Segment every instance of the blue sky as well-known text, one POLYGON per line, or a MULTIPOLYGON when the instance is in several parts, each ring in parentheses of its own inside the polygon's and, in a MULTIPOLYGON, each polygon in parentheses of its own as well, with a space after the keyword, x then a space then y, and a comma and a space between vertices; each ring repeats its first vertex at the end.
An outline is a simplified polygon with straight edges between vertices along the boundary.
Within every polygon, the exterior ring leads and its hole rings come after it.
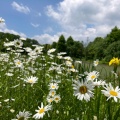
POLYGON ((94 40, 95 37, 99 36, 104 37, 115 25, 120 26, 120 16, 118 11, 120 11, 120 1, 118 0, 1 0, 0 3, 0 17, 2 17, 5 21, 5 23, 0 24, 0 31, 5 32, 7 32, 20 35, 21 37, 32 38, 37 40, 41 43, 45 44, 46 43, 51 43, 54 41, 58 41, 59 36, 62 34, 64 35, 66 39, 70 36, 72 36, 74 40, 77 40, 86 42, 87 38, 90 41, 94 40))

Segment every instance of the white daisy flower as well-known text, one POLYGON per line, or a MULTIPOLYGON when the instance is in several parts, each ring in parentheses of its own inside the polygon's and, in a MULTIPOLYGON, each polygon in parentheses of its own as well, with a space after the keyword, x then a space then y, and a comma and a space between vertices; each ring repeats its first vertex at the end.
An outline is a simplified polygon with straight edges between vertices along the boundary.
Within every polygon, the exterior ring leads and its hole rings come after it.
POLYGON ((6 73, 5 75, 9 76, 13 76, 13 73, 6 73))
POLYGON ((98 81, 97 79, 93 82, 94 86, 99 86, 97 87, 102 86, 103 86, 107 83, 104 81, 100 80, 98 81))
POLYGON ((16 115, 17 119, 11 119, 14 120, 28 120, 28 118, 30 118, 31 113, 29 111, 25 111, 25 109, 22 113, 20 110, 19 114, 16 115))
POLYGON ((93 97, 93 92, 92 92, 94 88, 93 82, 90 81, 88 82, 85 80, 86 81, 82 80, 81 79, 81 83, 79 80, 75 81, 74 80, 73 88, 74 92, 74 96, 77 96, 77 99, 81 100, 85 99, 83 100, 90 101, 90 98, 93 97))
POLYGON ((38 81, 38 78, 36 77, 31 76, 27 78, 25 79, 27 80, 23 80, 26 82, 31 84, 31 86, 34 86, 32 85, 38 81))
POLYGON ((16 59, 15 61, 14 59, 14 62, 16 66, 17 67, 21 67, 19 68, 23 67, 23 64, 20 60, 16 59))
POLYGON ((58 53, 58 55, 64 55, 68 53, 65 52, 62 52, 58 53))
POLYGON ((63 57, 59 55, 58 54, 57 58, 62 59, 63 57))
POLYGON ((53 49, 48 50, 48 54, 55 52, 56 49, 52 48, 53 49))
POLYGON ((107 101, 108 100, 111 98, 113 98, 116 103, 117 101, 117 99, 120 98, 120 88, 118 86, 114 89, 112 85, 111 84, 110 82, 108 85, 107 83, 104 87, 105 90, 101 90, 103 94, 107 97, 108 97, 107 101))
POLYGON ((93 62, 93 66, 97 66, 99 64, 99 60, 98 59, 94 61, 93 62))
POLYGON ((54 97, 54 101, 57 103, 61 100, 60 95, 55 95, 54 97))
POLYGON ((72 71, 70 72, 78 72, 76 69, 72 68, 68 70, 72 71))
POLYGON ((10 99, 5 99, 4 102, 8 102, 9 100, 10 99))
POLYGON ((47 98, 47 102, 50 103, 54 102, 53 101, 53 98, 49 96, 47 98))
POLYGON ((4 46, 7 47, 14 46, 14 42, 12 41, 10 42, 4 42, 4 46))
POLYGON ((55 90, 50 90, 49 95, 53 97, 54 95, 55 97, 56 91, 55 90))
POLYGON ((97 116, 93 116, 93 120, 97 120, 97 116))
POLYGON ((44 103, 41 103, 41 107, 38 106, 39 109, 34 111, 38 112, 33 116, 33 118, 37 119, 44 118, 42 117, 46 114, 44 113, 48 111, 51 110, 51 105, 48 105, 44 107, 43 104, 44 103))
POLYGON ((22 37, 20 37, 20 40, 26 41, 26 38, 22 37))
POLYGON ((25 51, 27 52, 31 52, 33 50, 29 47, 27 47, 23 49, 27 50, 25 51))
POLYGON ((82 63, 82 61, 75 61, 75 63, 83 64, 82 63))
POLYGON ((14 41, 14 45, 15 47, 19 47, 19 48, 23 46, 23 42, 21 40, 17 39, 15 40, 14 41))
POLYGON ((98 78, 99 74, 99 72, 95 71, 93 71, 89 73, 88 74, 86 78, 88 82, 89 80, 93 81, 98 78))
POLYGON ((10 112, 13 113, 16 111, 14 109, 10 109, 10 112))
POLYGON ((59 86, 58 87, 58 83, 51 83, 48 85, 50 90, 57 90, 59 86))
POLYGON ((73 66, 72 65, 72 62, 70 61, 66 61, 65 64, 69 67, 73 66))
POLYGON ((71 57, 69 56, 65 56, 64 59, 69 61, 73 61, 71 57))
POLYGON ((34 50, 35 53, 37 54, 41 54, 43 49, 43 47, 39 46, 37 46, 34 50))

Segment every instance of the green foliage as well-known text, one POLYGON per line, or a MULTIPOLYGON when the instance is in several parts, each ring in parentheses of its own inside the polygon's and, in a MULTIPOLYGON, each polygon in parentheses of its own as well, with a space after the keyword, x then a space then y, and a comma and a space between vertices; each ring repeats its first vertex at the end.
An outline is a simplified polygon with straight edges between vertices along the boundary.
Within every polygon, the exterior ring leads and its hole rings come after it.
POLYGON ((51 46, 52 48, 56 48, 57 46, 57 42, 53 42, 51 46))
POLYGON ((78 58, 82 58, 84 53, 84 48, 82 43, 78 41, 74 41, 74 44, 71 48, 71 57, 78 58))
POLYGON ((102 59, 104 56, 104 50, 105 48, 104 39, 100 37, 97 37, 97 39, 96 37, 94 41, 89 43, 85 50, 87 51, 85 51, 86 53, 86 59, 93 59, 91 60, 96 59, 102 59))
POLYGON ((119 28, 115 26, 111 31, 109 34, 108 33, 105 39, 107 39, 107 43, 108 45, 112 43, 120 40, 120 29, 117 29, 119 28))
POLYGON ((47 53, 47 52, 51 47, 51 45, 49 44, 44 44, 44 47, 43 52, 46 53, 47 53))
MULTIPOLYGON (((67 39, 66 41, 64 37, 62 34, 59 38, 59 40, 58 40, 56 48, 57 48, 57 52, 66 52, 68 56, 70 56, 74 58, 82 58, 84 55, 84 48, 83 43, 82 43, 79 41, 74 41, 72 37, 71 36, 67 38, 67 39)), ((53 44, 52 45, 53 47, 53 44)))
POLYGON ((57 52, 65 52, 66 50, 66 41, 63 35, 62 34, 59 38, 57 45, 57 52))
POLYGON ((67 39, 66 43, 67 47, 67 51, 66 49, 67 52, 67 55, 72 56, 72 53, 74 42, 73 38, 71 36, 67 39))
POLYGON ((109 34, 107 34, 105 38, 100 37, 96 37, 94 41, 89 43, 87 47, 85 49, 85 58, 88 60, 98 59, 103 61, 103 60, 108 62, 112 57, 120 57, 120 30, 119 28, 115 26, 111 31, 109 34))

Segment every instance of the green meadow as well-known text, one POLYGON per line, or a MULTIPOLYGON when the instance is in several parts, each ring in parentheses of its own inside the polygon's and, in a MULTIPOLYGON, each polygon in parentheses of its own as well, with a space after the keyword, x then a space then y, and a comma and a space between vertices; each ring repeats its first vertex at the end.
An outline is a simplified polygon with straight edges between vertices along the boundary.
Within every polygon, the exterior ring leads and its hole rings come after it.
POLYGON ((15 40, 14 43, 8 44, 7 48, 11 48, 5 53, 1 53, 0 56, 0 108, 1 112, 0 113, 0 120, 36 120, 34 119, 41 120, 101 120, 120 120, 120 113, 119 115, 120 107, 120 92, 119 83, 120 79, 119 70, 120 69, 118 66, 117 72, 113 71, 113 66, 104 65, 99 63, 95 66, 93 62, 87 63, 81 60, 73 61, 72 57, 66 56, 66 52, 62 52, 55 54, 56 49, 49 49, 45 55, 42 51, 44 46, 36 45, 34 49, 26 48, 22 47, 23 43, 24 42, 15 40), (23 49, 27 53, 25 56, 23 53, 23 49))

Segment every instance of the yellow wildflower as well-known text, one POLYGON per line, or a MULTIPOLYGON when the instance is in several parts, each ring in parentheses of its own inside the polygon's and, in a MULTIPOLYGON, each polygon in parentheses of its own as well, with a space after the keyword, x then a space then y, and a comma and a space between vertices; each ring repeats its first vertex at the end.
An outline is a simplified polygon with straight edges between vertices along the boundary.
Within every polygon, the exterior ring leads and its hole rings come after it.
POLYGON ((110 60, 109 65, 113 65, 111 64, 115 65, 119 65, 120 61, 118 58, 112 57, 114 58, 110 60))

